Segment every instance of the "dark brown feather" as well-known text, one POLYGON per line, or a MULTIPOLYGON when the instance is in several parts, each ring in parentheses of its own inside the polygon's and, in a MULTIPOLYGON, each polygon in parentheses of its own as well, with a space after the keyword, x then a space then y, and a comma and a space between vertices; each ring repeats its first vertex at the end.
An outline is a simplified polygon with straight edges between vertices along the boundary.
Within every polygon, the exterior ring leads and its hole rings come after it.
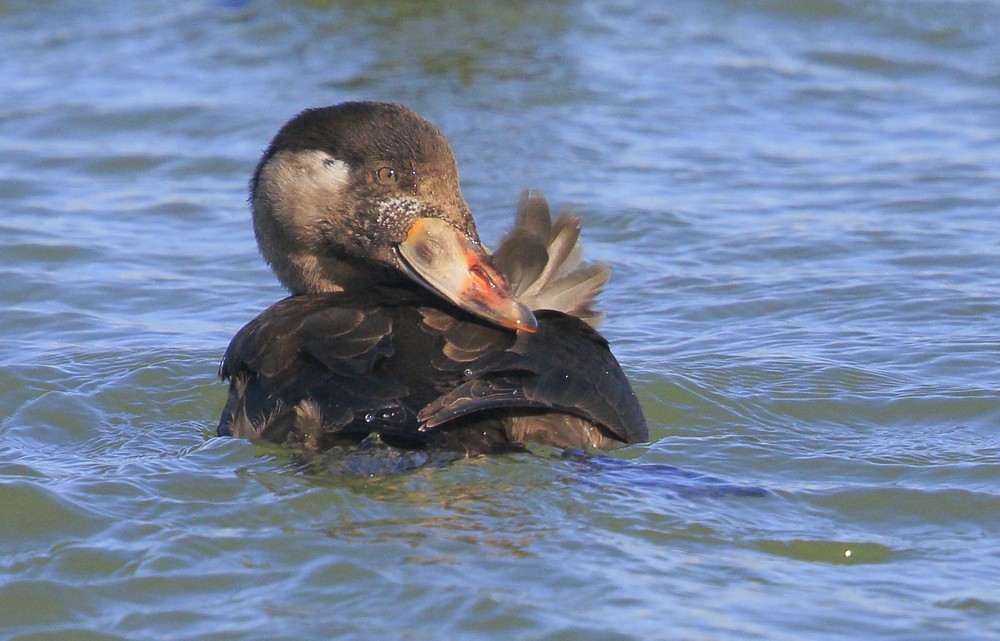
POLYGON ((519 205, 516 224, 493 258, 521 300, 536 309, 537 333, 512 332, 486 323, 416 287, 371 286, 358 291, 293 296, 273 305, 235 334, 220 367, 220 375, 230 382, 230 394, 218 428, 219 434, 297 443, 319 450, 342 440, 358 441, 376 432, 387 443, 406 446, 434 445, 469 453, 507 450, 526 440, 566 447, 608 447, 647 440, 647 429, 638 401, 604 338, 593 329, 600 317, 594 308, 595 297, 608 279, 607 266, 582 263, 578 219, 564 215, 552 223, 547 203, 538 193, 524 194, 519 205))
POLYGON ((517 334, 495 329, 420 292, 383 288, 360 294, 319 294, 285 298, 237 333, 223 362, 222 375, 231 380, 232 390, 218 433, 294 442, 321 449, 341 439, 356 440, 376 431, 388 442, 409 446, 438 445, 475 452, 484 441, 492 448, 507 448, 515 440, 514 417, 532 413, 565 413, 582 420, 576 434, 548 435, 543 441, 566 447, 584 447, 597 444, 585 432, 600 434, 607 443, 637 442, 646 439, 645 423, 634 395, 604 339, 580 320, 557 312, 541 313, 537 334, 517 334), (483 429, 496 432, 483 438, 483 429))

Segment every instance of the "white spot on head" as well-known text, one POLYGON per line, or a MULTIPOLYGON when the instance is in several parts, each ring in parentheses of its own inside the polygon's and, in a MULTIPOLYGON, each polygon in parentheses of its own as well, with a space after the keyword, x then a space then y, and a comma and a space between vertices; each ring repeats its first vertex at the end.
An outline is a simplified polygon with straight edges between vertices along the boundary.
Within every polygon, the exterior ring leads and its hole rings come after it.
POLYGON ((275 216, 280 222, 293 228, 307 228, 326 211, 328 204, 340 198, 350 179, 350 169, 346 163, 320 150, 292 151, 285 150, 275 153, 265 164, 259 177, 258 196, 269 202, 275 216))
POLYGON ((349 230, 336 215, 351 179, 350 167, 346 163, 318 150, 281 150, 269 157, 260 170, 253 195, 253 213, 255 234, 265 259, 288 289, 295 293, 311 291, 339 291, 339 283, 329 272, 330 267, 325 258, 325 238, 332 234, 342 237, 349 230))
POLYGON ((307 152, 307 153, 316 154, 317 159, 326 171, 330 183, 335 184, 339 190, 348 184, 350 176, 350 169, 346 162, 332 157, 327 153, 320 151, 307 152))

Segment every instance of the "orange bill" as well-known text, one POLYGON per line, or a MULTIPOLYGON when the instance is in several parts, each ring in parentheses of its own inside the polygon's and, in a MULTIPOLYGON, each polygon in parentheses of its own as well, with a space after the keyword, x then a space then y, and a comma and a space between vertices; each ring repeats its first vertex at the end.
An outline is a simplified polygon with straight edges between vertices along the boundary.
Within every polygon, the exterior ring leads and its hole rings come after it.
POLYGON ((437 218, 420 218, 410 227, 406 240, 396 247, 402 268, 412 279, 466 311, 502 327, 532 333, 537 330, 537 322, 531 310, 517 300, 505 278, 495 269, 483 248, 445 221, 437 218))

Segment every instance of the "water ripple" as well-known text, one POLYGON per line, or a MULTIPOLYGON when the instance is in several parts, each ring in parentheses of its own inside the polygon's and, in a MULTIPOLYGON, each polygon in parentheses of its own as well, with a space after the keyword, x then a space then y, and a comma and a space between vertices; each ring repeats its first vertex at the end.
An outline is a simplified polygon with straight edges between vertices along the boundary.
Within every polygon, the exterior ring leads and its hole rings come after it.
POLYGON ((545 638, 606 639, 676 638, 845 638, 980 639, 997 634, 997 554, 1000 288, 996 269, 998 29, 995 4, 836 0, 662 3, 589 0, 563 3, 381 3, 376 7, 333 2, 105 4, 86 12, 66 2, 3 5, 0 69, 0 291, 4 304, 0 351, 0 637, 23 639, 545 638), (456 147, 465 191, 486 241, 501 237, 521 187, 539 188, 583 217, 587 255, 611 264, 604 330, 635 385, 650 422, 652 441, 599 457, 539 450, 513 456, 461 459, 373 448, 318 456, 212 436, 226 390, 214 375, 222 351, 237 328, 284 293, 257 254, 246 204, 246 181, 268 137, 298 108, 356 98, 405 101, 439 125, 456 147))

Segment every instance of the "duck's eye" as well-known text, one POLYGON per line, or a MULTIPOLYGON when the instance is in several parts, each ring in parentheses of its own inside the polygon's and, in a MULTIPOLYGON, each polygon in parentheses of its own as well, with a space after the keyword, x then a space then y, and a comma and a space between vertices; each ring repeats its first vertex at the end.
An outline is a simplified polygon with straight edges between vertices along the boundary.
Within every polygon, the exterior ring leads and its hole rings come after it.
POLYGON ((398 173, 395 169, 386 166, 381 168, 376 171, 375 175, 378 182, 384 184, 392 184, 397 182, 399 178, 398 173))

